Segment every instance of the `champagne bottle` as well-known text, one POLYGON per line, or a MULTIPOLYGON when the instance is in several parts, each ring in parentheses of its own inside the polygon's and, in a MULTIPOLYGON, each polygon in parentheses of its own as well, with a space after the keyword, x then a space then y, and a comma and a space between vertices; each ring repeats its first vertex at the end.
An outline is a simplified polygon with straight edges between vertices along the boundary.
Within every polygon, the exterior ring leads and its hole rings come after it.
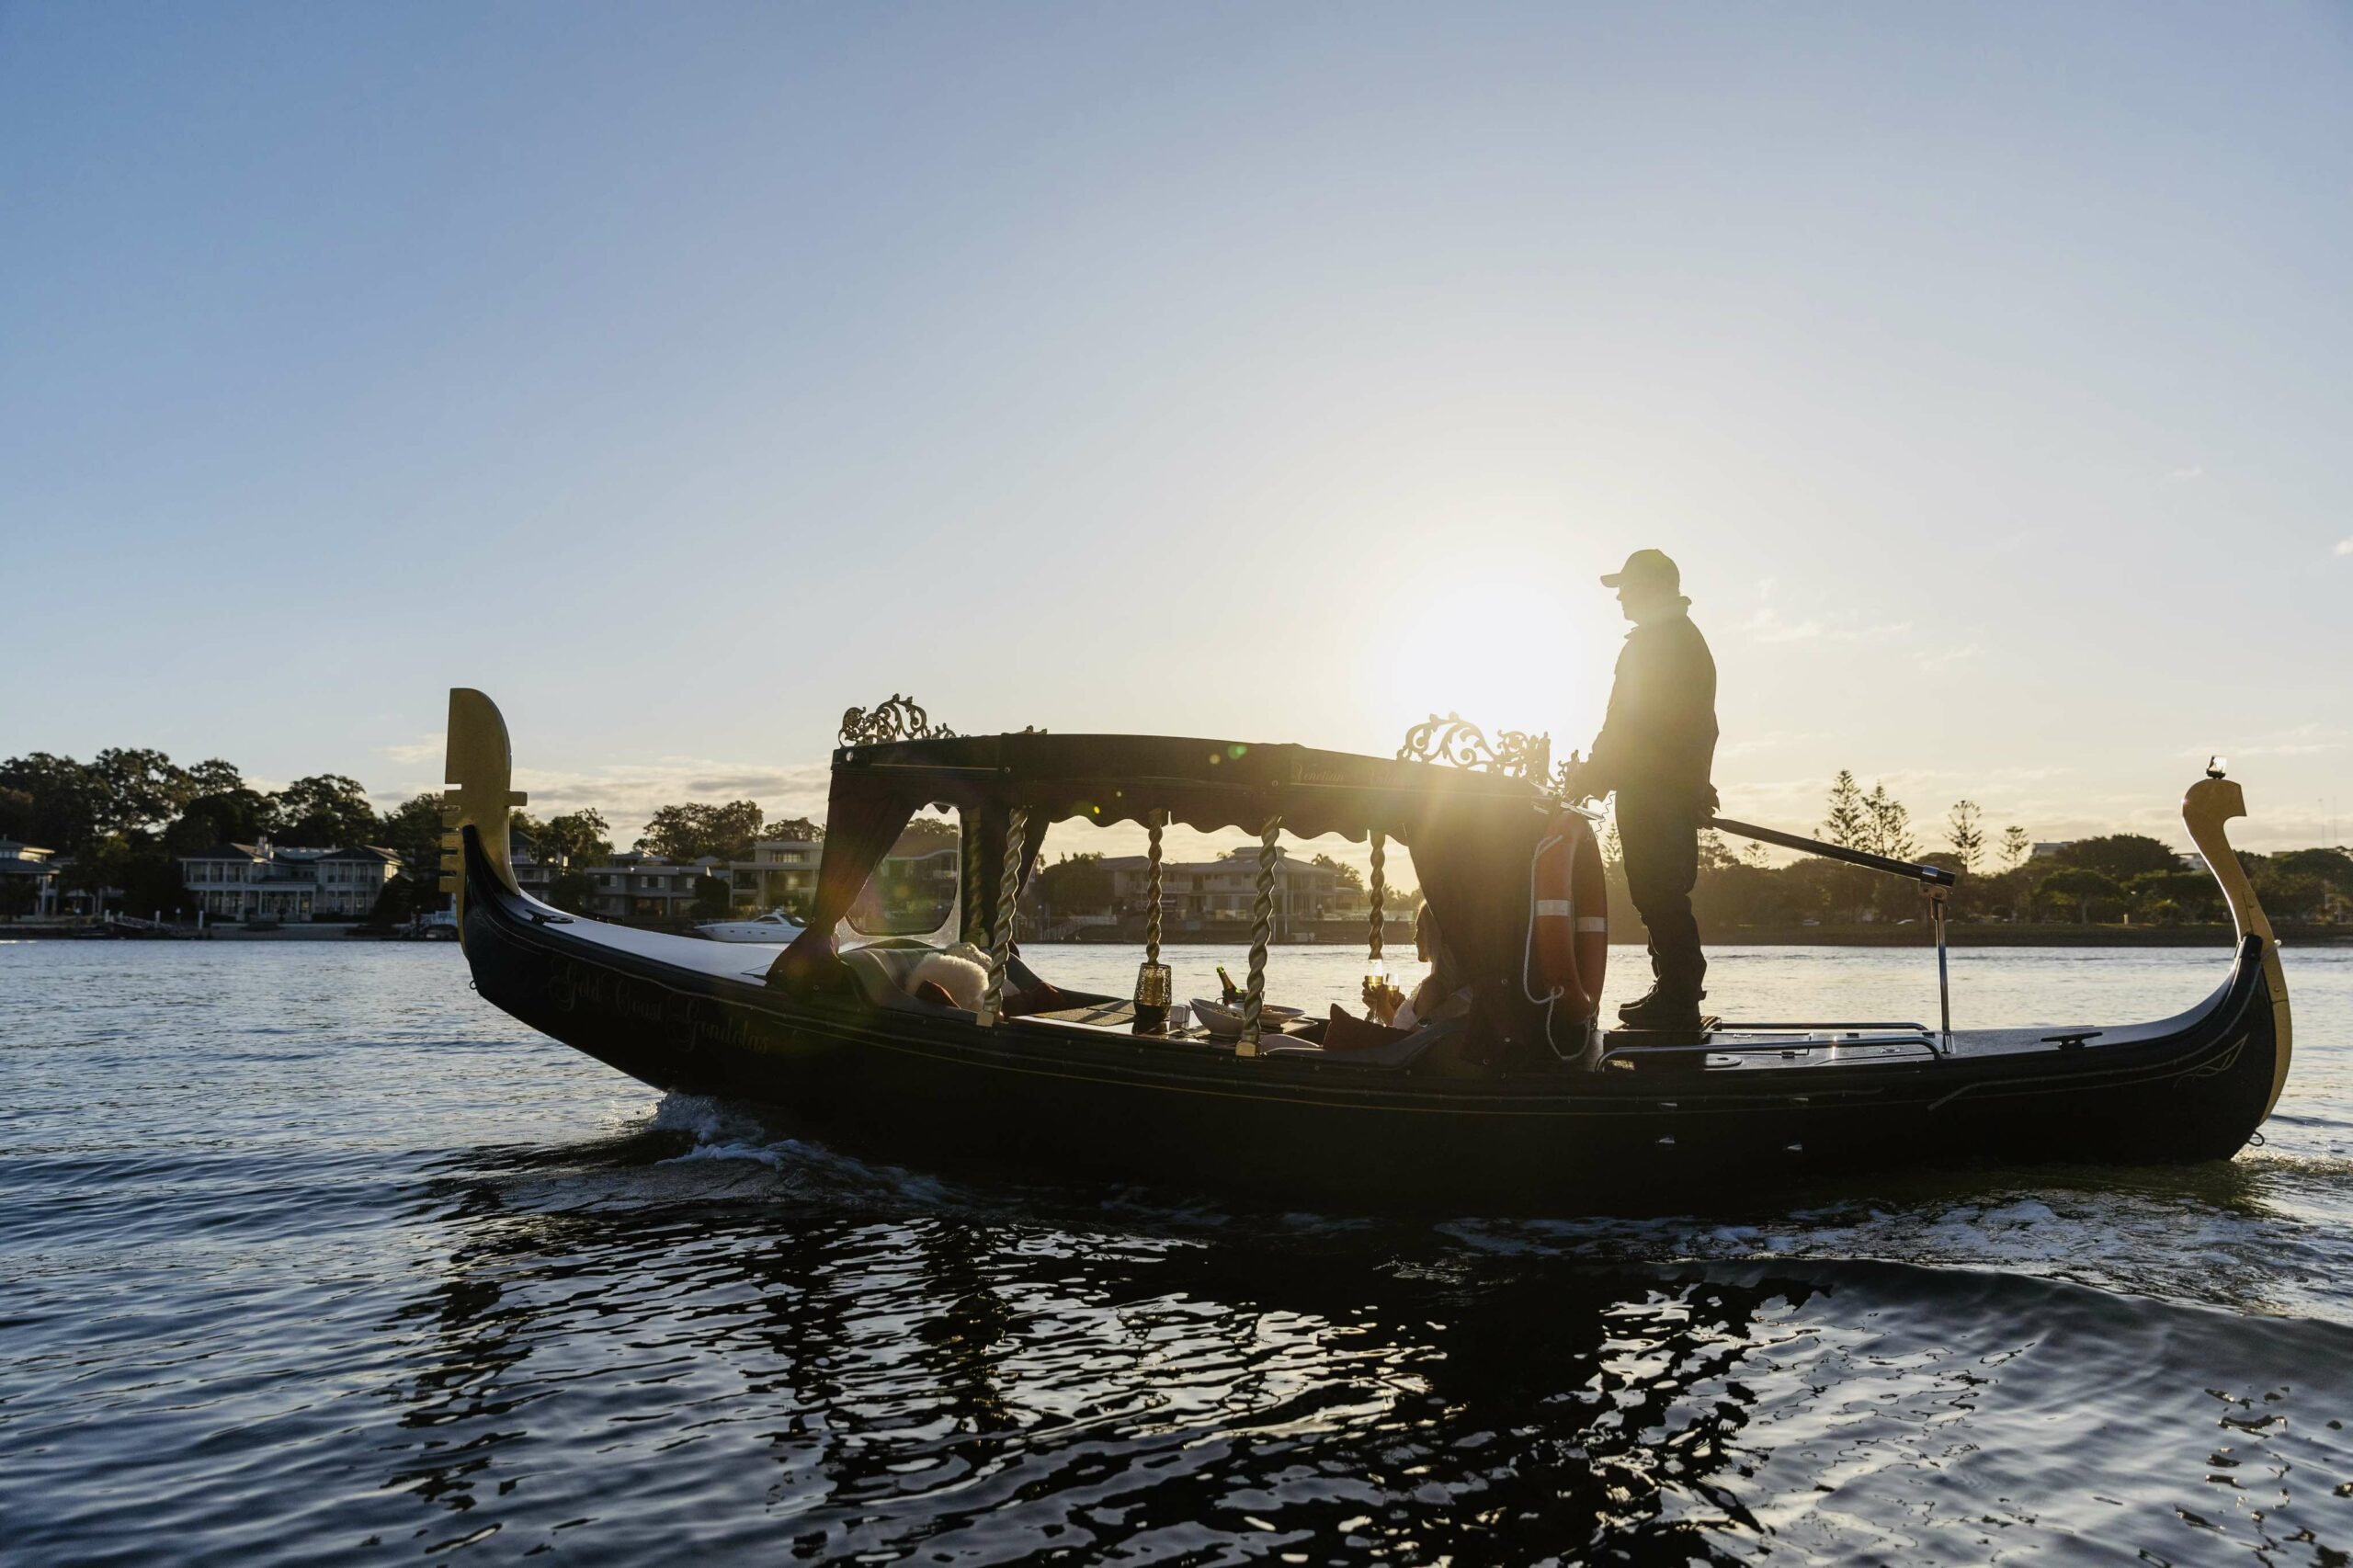
POLYGON ((1236 1005, 1244 999, 1244 992, 1234 984, 1224 965, 1219 964, 1215 968, 1222 988, 1222 1000, 1228 1006, 1236 1005))

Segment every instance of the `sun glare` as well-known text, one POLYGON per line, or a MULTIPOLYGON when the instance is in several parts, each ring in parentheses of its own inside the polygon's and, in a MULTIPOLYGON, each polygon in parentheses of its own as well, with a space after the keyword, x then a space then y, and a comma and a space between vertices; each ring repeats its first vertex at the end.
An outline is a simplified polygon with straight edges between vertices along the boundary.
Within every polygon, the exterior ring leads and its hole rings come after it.
POLYGON ((1407 724, 1429 713, 1457 712, 1492 735, 1506 729, 1552 733, 1556 757, 1588 744, 1605 706, 1610 649, 1573 618, 1616 611, 1611 600, 1597 586, 1586 595, 1589 607, 1546 574, 1470 572, 1457 567, 1422 585, 1409 625, 1384 642, 1384 695, 1407 724))

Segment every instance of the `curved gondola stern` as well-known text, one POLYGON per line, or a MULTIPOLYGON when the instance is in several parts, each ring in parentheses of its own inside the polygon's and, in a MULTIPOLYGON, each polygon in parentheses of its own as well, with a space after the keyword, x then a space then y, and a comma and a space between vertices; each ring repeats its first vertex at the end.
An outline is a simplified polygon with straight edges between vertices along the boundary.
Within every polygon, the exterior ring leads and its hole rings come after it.
POLYGON ((2228 841, 2225 823, 2247 814, 2241 785, 2224 778, 2220 766, 2214 766, 2185 793, 2182 809, 2185 824, 2229 905, 2241 946, 2250 935, 2261 938, 2264 972, 2272 1008, 2276 1045, 2272 1082, 2263 1114, 2267 1119, 2284 1088, 2291 1057, 2291 1024, 2290 1004, 2277 938, 2251 882, 2228 841))
POLYGON ((512 761, 509 736, 502 713, 486 694, 475 688, 450 688, 448 719, 445 783, 451 787, 444 798, 441 891, 452 895, 461 944, 466 932, 466 882, 462 855, 462 830, 475 827, 483 855, 506 890, 521 895, 511 860, 509 820, 511 811, 527 803, 527 794, 511 790, 512 761))

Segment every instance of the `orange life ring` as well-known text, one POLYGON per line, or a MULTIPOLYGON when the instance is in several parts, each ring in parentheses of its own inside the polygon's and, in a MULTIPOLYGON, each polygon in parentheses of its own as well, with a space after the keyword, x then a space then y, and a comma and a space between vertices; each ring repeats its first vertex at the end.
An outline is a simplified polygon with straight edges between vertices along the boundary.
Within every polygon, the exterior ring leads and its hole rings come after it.
POLYGON ((1605 871, 1598 844, 1586 817, 1564 810, 1549 824, 1532 871, 1532 940, 1539 977, 1546 987, 1556 990, 1574 1021, 1588 1020, 1597 1014, 1608 957, 1608 926, 1605 871))

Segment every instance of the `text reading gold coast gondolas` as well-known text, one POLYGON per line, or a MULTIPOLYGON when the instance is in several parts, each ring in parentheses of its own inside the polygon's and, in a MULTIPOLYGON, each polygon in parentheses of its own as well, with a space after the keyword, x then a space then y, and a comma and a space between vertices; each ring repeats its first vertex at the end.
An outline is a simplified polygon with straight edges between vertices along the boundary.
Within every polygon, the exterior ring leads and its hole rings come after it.
MULTIPOLYGON (((781 950, 642 931, 565 915, 518 892, 507 853, 510 756, 504 720, 479 691, 451 692, 449 818, 464 950, 481 995, 527 1023, 652 1085, 766 1103, 914 1155, 981 1156, 1135 1180, 1212 1181, 1279 1196, 1586 1203, 1736 1176, 1744 1192, 1841 1167, 1996 1161, 2144 1162, 2224 1159, 2244 1145, 2275 1105, 2290 1062, 2290 1017, 2274 937, 2222 831, 2244 808, 2238 785, 2212 775, 2191 785, 2183 815, 2234 911, 2239 942, 2227 978, 2202 1006, 2155 1024, 1953 1031, 1915 1024, 1723 1025, 1699 1038, 1604 1033, 1596 1025, 1598 983, 1546 982, 1534 963, 1535 863, 1582 825, 1548 790, 1540 746, 1511 758, 1438 745, 1438 760, 1384 760, 1301 747, 1160 737, 1018 734, 959 737, 930 729, 910 703, 852 716, 834 761, 822 865, 807 930, 781 950), (1026 966, 1011 940, 1016 895, 1051 822, 1145 823, 1156 873, 1161 824, 1256 832, 1265 846, 1242 1036, 1139 1033, 1128 1000, 1055 990, 1026 966), (1472 999, 1462 1015, 1347 1050, 1324 1048, 1322 1021, 1263 1016, 1273 845, 1280 833, 1404 842, 1472 999), (968 937, 989 956, 988 994, 975 1011, 902 992, 886 964, 843 951, 844 918, 915 811, 951 807, 962 821, 961 895, 935 941, 968 937)), ((1936 902, 1949 872, 1859 857, 1880 869, 1920 878, 1936 902)), ((1146 964, 1147 1002, 1165 1001, 1165 970, 1146 964)))

